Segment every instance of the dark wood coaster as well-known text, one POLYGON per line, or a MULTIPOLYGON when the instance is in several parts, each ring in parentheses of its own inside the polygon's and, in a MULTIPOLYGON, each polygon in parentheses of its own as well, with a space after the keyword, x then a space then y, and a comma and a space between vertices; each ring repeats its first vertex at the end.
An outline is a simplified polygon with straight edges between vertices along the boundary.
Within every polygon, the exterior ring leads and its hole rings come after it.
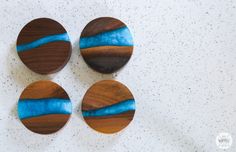
POLYGON ((39 18, 32 21, 25 25, 18 35, 17 42, 17 52, 19 56, 22 61, 28 68, 37 73, 42 74, 49 74, 57 72, 65 66, 69 59, 71 55, 71 45, 69 37, 66 31, 61 24, 51 19, 47 18, 39 18))
POLYGON ((22 93, 18 102, 18 115, 21 121, 25 127, 32 131, 36 133, 43 134, 50 134, 56 132, 60 129, 66 124, 69 119, 72 112, 72 104, 70 100, 68 95, 62 87, 57 84, 53 82, 43 80, 45 81, 38 81, 33 83, 26 87, 22 93))
POLYGON ((124 23, 117 19, 109 17, 102 17, 94 20, 88 23, 84 29, 81 34, 80 41, 80 48, 81 54, 88 65, 93 69, 99 72, 104 73, 110 73, 114 72, 118 70, 128 62, 132 54, 133 50, 133 41, 132 36, 128 28, 124 23))
POLYGON ((99 82, 98 82, 91 86, 86 93, 83 99, 82 104, 82 114, 86 122, 89 126, 97 131, 104 133, 115 133, 121 130, 127 126, 132 120, 134 116, 135 110, 135 102, 134 98, 132 94, 127 87, 117 81, 111 80, 104 80, 99 82))

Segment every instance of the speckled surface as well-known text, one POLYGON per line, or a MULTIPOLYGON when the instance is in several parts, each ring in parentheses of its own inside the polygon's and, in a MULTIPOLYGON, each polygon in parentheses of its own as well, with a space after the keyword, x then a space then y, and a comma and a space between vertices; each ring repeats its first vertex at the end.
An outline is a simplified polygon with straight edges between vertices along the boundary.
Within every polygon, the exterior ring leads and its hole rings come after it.
POLYGON ((0 10, 0 59, 0 147, 1 151, 6 152, 22 151, 27 152, 73 152, 78 151, 95 152, 137 152, 141 151, 154 152, 220 152, 215 143, 215 138, 220 131, 229 132, 233 138, 233 146, 226 152, 234 152, 236 148, 236 42, 236 1, 230 0, 184 0, 180 1, 170 0, 136 0, 114 1, 104 0, 96 1, 76 0, 32 1, 28 0, 20 1, 11 1, 1 1, 0 10), (39 17, 48 17, 59 21, 69 33, 73 47, 72 56, 69 62, 62 71, 50 76, 41 76, 30 71, 20 60, 15 50, 16 38, 22 27, 31 20, 39 17), (112 16, 125 22, 129 27, 133 35, 135 47, 133 54, 128 64, 121 70, 111 75, 104 75, 93 71, 85 64, 78 50, 78 42, 80 34, 85 25, 91 20, 102 16, 112 16), (73 115, 65 128, 53 135, 45 136, 32 133, 25 128, 17 117, 16 106, 20 94, 25 87, 32 82, 40 79, 50 79, 58 83, 68 92, 73 104, 73 115), (114 78, 130 88, 136 100, 136 112, 133 122, 123 131, 110 136, 97 133, 89 128, 82 118, 80 108, 81 101, 86 90, 96 81, 114 78))

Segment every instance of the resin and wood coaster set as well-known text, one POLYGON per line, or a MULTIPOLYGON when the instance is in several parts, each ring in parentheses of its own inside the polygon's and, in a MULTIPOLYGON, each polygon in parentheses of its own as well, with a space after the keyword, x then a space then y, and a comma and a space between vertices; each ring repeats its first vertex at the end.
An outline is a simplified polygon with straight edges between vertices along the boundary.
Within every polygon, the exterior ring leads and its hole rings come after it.
MULTIPOLYGON (((51 74, 60 71, 67 63, 70 59, 72 48, 69 36, 64 27, 58 22, 48 18, 40 18, 31 21, 23 27, 18 36, 16 49, 20 59, 29 69, 39 74, 51 74)), ((131 33, 129 29, 124 23, 117 19, 109 17, 101 17, 89 22, 85 27, 80 36, 79 46, 82 57, 89 67, 100 73, 109 74, 121 69, 130 59, 133 51, 133 41, 131 33)), ((54 133, 61 129, 68 121, 72 113, 72 103, 67 93, 60 85, 48 80, 41 80, 30 84, 24 89, 19 98, 18 105, 18 114, 19 118, 25 127, 33 132, 41 134, 49 134, 54 133)), ((115 133, 125 128, 133 119, 135 112, 135 99, 131 92, 126 86, 119 82, 114 80, 103 80, 94 84, 88 89, 83 98, 81 109, 82 115, 85 121, 90 127, 99 132, 110 134, 115 133)))

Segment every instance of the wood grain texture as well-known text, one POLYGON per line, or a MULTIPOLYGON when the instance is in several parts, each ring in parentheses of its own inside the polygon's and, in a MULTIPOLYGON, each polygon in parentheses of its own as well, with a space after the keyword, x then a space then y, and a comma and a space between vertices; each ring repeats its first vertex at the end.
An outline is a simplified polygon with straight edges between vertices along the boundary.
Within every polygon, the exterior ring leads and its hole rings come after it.
MULTIPOLYGON (((98 46, 85 48, 81 47, 80 50, 81 50, 81 54, 86 63, 93 69, 101 73, 106 73, 104 74, 112 73, 118 70, 126 64, 129 60, 130 59, 133 52, 133 46, 122 46, 122 44, 118 45, 109 45, 101 44, 101 46, 99 46, 99 42, 98 41, 98 46)), ((80 38, 92 37, 102 33, 115 30, 126 26, 124 23, 117 19, 109 17, 102 17, 89 22, 83 30, 80 38)), ((111 35, 112 39, 109 38, 110 41, 113 41, 117 42, 120 40, 115 40, 117 36, 112 36, 111 35)), ((104 37, 99 41, 103 42, 104 38, 104 37)), ((130 32, 128 35, 132 37, 130 32)), ((84 42, 87 44, 89 43, 84 42)))
POLYGON ((38 73, 43 74, 47 74, 54 73, 62 69, 66 64, 69 60, 71 55, 71 51, 67 51, 71 49, 71 44, 67 42, 52 42, 30 50, 31 51, 27 51, 19 52, 18 54, 23 63, 30 69, 35 72, 38 73))
POLYGON ((62 87, 55 83, 50 81, 44 80, 40 80, 42 81, 39 81, 32 83, 25 88, 20 97, 20 99, 32 99, 49 98, 60 98, 69 99, 69 97, 65 90, 62 87))
POLYGON ((30 118, 24 119, 21 120, 25 127, 32 131, 36 133, 43 134, 50 134, 55 132, 61 129, 67 122, 70 117, 70 115, 62 114, 51 114, 49 115, 45 115, 43 116, 30 118))
POLYGON ((81 49, 81 53, 84 57, 89 58, 93 58, 99 56, 109 57, 111 56, 130 57, 131 53, 132 55, 133 46, 98 46, 100 47, 95 47, 83 49, 81 49))
POLYGON ((132 54, 133 48, 132 46, 99 46, 101 47, 96 47, 84 49, 81 49, 81 53, 86 62, 91 68, 95 69, 99 72, 104 73, 111 73, 122 67, 122 66, 128 62, 132 54))
POLYGON ((123 129, 133 120, 133 118, 135 111, 130 111, 128 112, 116 115, 111 116, 95 117, 86 117, 84 118, 87 124, 92 128, 97 131, 109 134, 121 131, 123 129))
POLYGON ((92 85, 87 91, 83 99, 82 108, 82 110, 92 110, 115 104, 122 101, 129 99, 134 99, 133 95, 132 94, 128 88, 124 85, 114 80, 102 80, 104 81, 100 81, 92 85))
MULTIPOLYGON (((34 116, 29 118, 21 119, 22 123, 26 126, 25 127, 32 131, 36 133, 43 134, 48 134, 56 132, 60 129, 66 124, 70 117, 70 114, 60 114, 54 113, 56 114, 47 114, 39 116, 34 116)), ((65 90, 62 87, 55 83, 50 81, 44 80, 40 81, 38 81, 31 84, 25 88, 20 97, 20 99, 39 99, 56 98, 69 99, 69 97, 65 90)), ((29 106, 29 108, 25 110, 33 111, 31 110, 29 106)), ((18 101, 21 102, 25 102, 23 101, 18 101)), ((18 111, 19 113, 19 108, 18 111)))
MULTIPOLYGON (((18 54, 23 63, 30 69, 35 72, 41 74, 49 74, 57 72, 63 68, 65 66, 69 59, 71 55, 71 43, 68 41, 58 41, 54 42, 50 42, 28 50, 20 52, 18 52, 18 54)), ((45 37, 57 34, 61 34, 66 33, 66 31, 63 26, 59 23, 51 19, 45 18, 40 18, 32 21, 25 25, 21 31, 20 32, 17 39, 17 47, 21 45, 28 44, 45 37)))
POLYGON ((81 37, 85 37, 95 35, 99 33, 112 30, 126 26, 124 23, 117 19, 109 17, 103 17, 95 19, 88 23, 84 29, 81 34, 81 37))
POLYGON ((66 31, 62 25, 56 21, 48 18, 38 18, 40 19, 35 19, 26 24, 22 29, 19 34, 17 40, 17 45, 21 45, 22 44, 31 42, 38 39, 46 36, 51 35, 62 33, 65 33, 66 31))
MULTIPOLYGON (((84 97, 82 101, 82 112, 85 111, 89 111, 98 109, 113 105, 129 99, 134 99, 133 95, 132 94, 127 87, 117 81, 111 80, 104 80, 94 84, 94 85, 89 88, 84 97)), ((120 114, 104 116, 94 117, 84 117, 85 120, 88 125, 92 128, 100 132, 107 133, 114 133, 121 130, 127 126, 133 118, 134 114, 135 111, 131 110, 133 111, 128 111, 120 114)))

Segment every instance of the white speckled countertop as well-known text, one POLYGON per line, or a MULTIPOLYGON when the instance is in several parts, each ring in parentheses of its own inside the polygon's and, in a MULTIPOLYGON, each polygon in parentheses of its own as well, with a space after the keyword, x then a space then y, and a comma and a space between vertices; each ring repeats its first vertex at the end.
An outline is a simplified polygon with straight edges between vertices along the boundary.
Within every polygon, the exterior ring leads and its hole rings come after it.
POLYGON ((29 0, 2 0, 0 6, 0 113, 0 152, 7 152, 143 152, 219 152, 223 151, 216 146, 215 139, 219 132, 229 132, 234 140, 230 149, 224 151, 231 152, 236 152, 236 1, 232 0, 132 0, 119 1, 105 0, 45 0, 41 1, 29 0), (70 61, 62 71, 50 76, 42 76, 32 72, 23 65, 16 53, 15 46, 17 36, 23 26, 31 20, 40 17, 48 17, 59 21, 67 30, 73 44, 73 51, 70 61), (91 20, 103 16, 112 16, 125 22, 132 32, 135 43, 134 53, 128 64, 120 71, 111 75, 103 75, 93 71, 86 65, 79 53, 77 44, 81 32, 85 25, 91 20), (23 89, 31 82, 42 79, 50 79, 60 84, 68 93, 73 103, 73 115, 65 128, 55 134, 44 136, 32 133, 26 129, 18 119, 16 109, 17 101, 23 89), (86 90, 96 81, 113 78, 127 85, 135 96, 137 108, 134 120, 127 128, 118 134, 110 135, 99 134, 88 127, 81 117, 80 104, 86 90))

